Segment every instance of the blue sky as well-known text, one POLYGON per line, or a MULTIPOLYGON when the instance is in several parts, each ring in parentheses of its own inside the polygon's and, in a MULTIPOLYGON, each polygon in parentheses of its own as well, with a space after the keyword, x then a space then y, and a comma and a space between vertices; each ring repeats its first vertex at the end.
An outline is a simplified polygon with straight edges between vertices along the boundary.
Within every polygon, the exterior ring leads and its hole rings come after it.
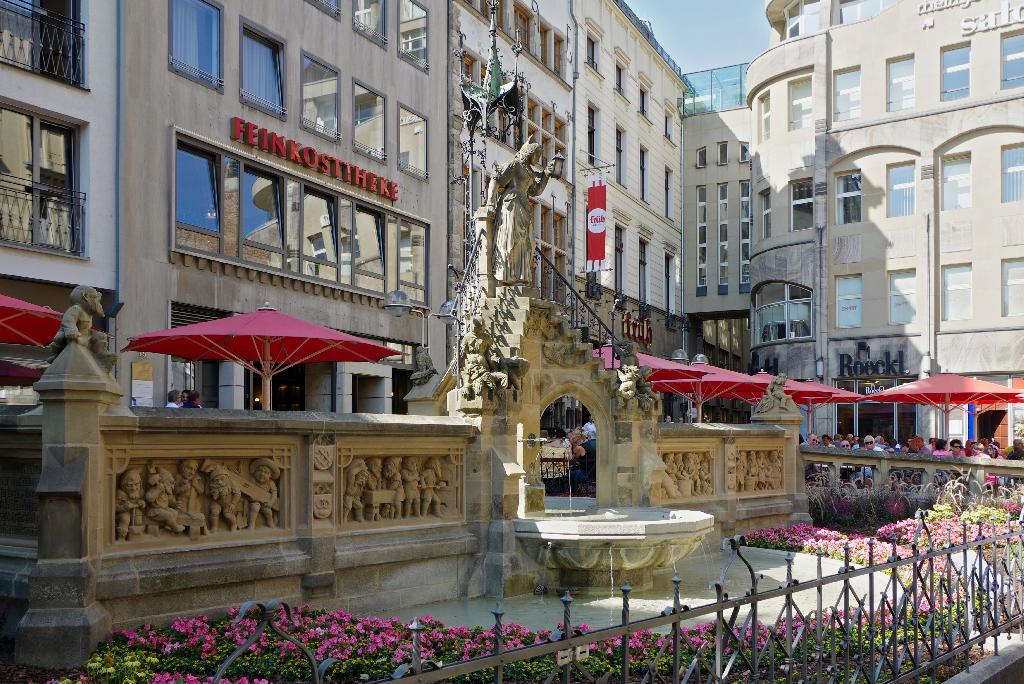
POLYGON ((686 73, 750 61, 769 45, 769 27, 764 14, 764 0, 626 0, 639 17, 653 21, 654 34, 686 73))

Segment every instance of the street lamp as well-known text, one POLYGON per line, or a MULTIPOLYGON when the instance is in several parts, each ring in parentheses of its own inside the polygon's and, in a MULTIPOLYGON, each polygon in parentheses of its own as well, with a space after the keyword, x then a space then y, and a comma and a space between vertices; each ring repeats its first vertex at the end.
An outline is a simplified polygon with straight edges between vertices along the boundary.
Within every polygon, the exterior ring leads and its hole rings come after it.
POLYGON ((552 177, 559 179, 563 177, 564 170, 566 159, 560 152, 556 152, 551 159, 552 165, 552 177))
POLYGON ((421 317, 423 322, 422 329, 421 346, 427 347, 427 315, 421 310, 413 307, 406 292, 395 290, 386 294, 383 308, 395 318, 401 318, 410 314, 421 317))
POLYGON ((442 304, 437 313, 432 314, 447 326, 455 325, 458 321, 456 313, 456 302, 453 300, 447 300, 442 304))
POLYGON ((684 349, 680 348, 673 351, 671 358, 672 361, 688 365, 689 364, 689 360, 684 349))

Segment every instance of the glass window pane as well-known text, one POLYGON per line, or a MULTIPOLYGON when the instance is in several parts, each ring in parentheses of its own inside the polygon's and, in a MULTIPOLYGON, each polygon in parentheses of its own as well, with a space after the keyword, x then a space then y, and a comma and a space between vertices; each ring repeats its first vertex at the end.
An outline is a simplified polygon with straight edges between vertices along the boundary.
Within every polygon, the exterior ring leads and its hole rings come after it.
POLYGON ((1002 154, 1002 175, 1003 183, 1002 202, 1015 202, 1024 201, 1024 146, 1004 148, 1002 154))
POLYGON ((970 46, 959 47, 942 51, 942 101, 948 101, 968 97, 970 93, 970 46))
POLYGON ((246 169, 243 175, 243 239, 279 249, 283 247, 283 236, 280 197, 280 180, 276 177, 266 175, 246 169))
POLYGON ((915 164, 906 164, 905 165, 893 166, 888 169, 888 217, 894 217, 909 216, 915 213, 915 188, 914 184, 915 164))
POLYGON ((944 285, 943 300, 943 320, 963 320, 971 318, 972 300, 972 266, 955 266, 945 268, 943 272, 944 285))
POLYGON ((890 62, 888 66, 888 111, 898 111, 914 107, 916 99, 915 66, 914 57, 890 62))
POLYGON ((943 210, 971 208, 971 159, 967 157, 943 160, 943 210))
POLYGON ((355 269, 355 286, 378 292, 384 292, 384 229, 383 216, 378 212, 357 206, 355 222, 355 241, 353 254, 355 269))
POLYGON ((353 8, 355 21, 381 35, 385 35, 385 30, 383 4, 382 0, 355 0, 353 8))
POLYGON ((276 107, 283 107, 279 55, 279 46, 249 31, 244 31, 242 41, 242 90, 247 94, 276 107))
POLYGON ((837 222, 842 225, 861 221, 861 173, 838 175, 836 179, 837 203, 837 222))
POLYGON ((844 328, 859 327, 862 322, 861 310, 862 296, 862 281, 860 276, 842 277, 836 279, 837 309, 837 327, 844 328))
POLYGON ((758 289, 756 297, 756 305, 761 306, 775 303, 785 301, 786 296, 785 283, 769 283, 758 289))
POLYGON ((791 284, 789 287, 789 301, 804 299, 810 299, 812 294, 810 289, 800 286, 791 284))
POLYGON ((835 74, 835 100, 834 113, 836 122, 860 117, 861 111, 861 102, 860 69, 835 74))
POLYGON ((354 109, 355 143, 367 150, 373 150, 383 153, 384 145, 384 98, 379 95, 356 84, 355 88, 354 109))
POLYGON ((172 40, 171 53, 176 66, 186 68, 189 74, 214 82, 219 82, 221 66, 220 47, 221 42, 220 9, 202 0, 172 0, 172 40))
POLYGON ((33 179, 33 157, 32 124, 31 117, 11 110, 0 108, 0 173, 25 179, 33 179))
POLYGON ((425 302, 427 269, 426 262, 427 238, 426 227, 404 220, 401 223, 399 242, 399 287, 408 294, 413 301, 420 302, 425 302))
POLYGON ((811 332, 811 308, 809 300, 799 302, 789 302, 788 307, 789 319, 788 338, 800 338, 810 336, 811 332))
POLYGON ((1024 86, 1024 33, 1011 36, 1007 36, 1002 39, 1002 59, 1003 79, 1002 84, 1003 88, 1015 88, 1024 86))
POLYGON ((342 283, 352 284, 353 276, 352 264, 355 245, 354 244, 352 226, 352 214, 353 208, 351 202, 343 197, 338 199, 336 218, 337 226, 338 246, 339 276, 342 283))
POLYGON ((336 137, 338 129, 338 76, 337 72, 309 58, 304 56, 302 72, 302 124, 328 137, 336 137))
POLYGON ((425 177, 427 166, 427 128, 425 119, 413 112, 400 107, 399 131, 400 135, 399 164, 400 168, 413 171, 425 177))
POLYGON ((803 79, 790 84, 790 131, 810 127, 812 119, 812 85, 810 79, 803 79))
POLYGON ((916 287, 916 271, 905 271, 890 274, 889 280, 890 298, 890 324, 910 324, 914 319, 916 311, 915 291, 916 287))
POLYGON ((411 0, 402 0, 400 7, 400 49, 405 52, 425 62, 427 61, 427 13, 421 6, 411 0))
MULTIPOLYGON (((315 193, 307 191, 303 198, 303 256, 308 259, 333 263, 337 260, 335 248, 335 229, 334 202, 332 198, 315 193)), ((310 268, 316 265, 306 263, 306 275, 318 275, 310 272, 310 268)))
POLYGON ((1003 268, 1004 297, 1003 316, 1015 316, 1024 315, 1024 261, 1004 261, 1003 268))
POLYGON ((220 231, 220 217, 218 197, 217 164, 215 157, 178 146, 176 157, 176 222, 215 232, 220 231))
POLYGON ((791 185, 792 199, 792 231, 803 230, 812 228, 814 223, 813 206, 813 184, 810 180, 796 182, 791 185))
POLYGON ((71 190, 73 177, 72 172, 73 132, 68 129, 46 123, 40 123, 39 176, 39 182, 50 187, 71 190))

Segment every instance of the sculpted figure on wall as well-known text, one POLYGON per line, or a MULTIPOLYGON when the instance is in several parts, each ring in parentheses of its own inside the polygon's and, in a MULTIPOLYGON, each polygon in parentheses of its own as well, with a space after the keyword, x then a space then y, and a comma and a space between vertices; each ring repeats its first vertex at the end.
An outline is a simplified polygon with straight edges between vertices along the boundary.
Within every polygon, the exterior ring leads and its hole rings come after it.
POLYGON ((469 401, 482 396, 486 389, 496 393, 505 389, 509 386, 508 376, 503 373, 495 371, 492 356, 493 339, 485 328, 484 321, 480 318, 473 318, 469 332, 462 339, 462 352, 463 366, 462 373, 463 397, 469 401))
POLYGON ((780 449, 772 450, 746 450, 737 452, 735 463, 734 476, 730 478, 730 487, 734 486, 736 491, 742 493, 749 493, 774 491, 783 489, 783 455, 780 449))
POLYGON ((713 475, 712 452, 675 452, 661 455, 665 465, 666 477, 672 482, 672 488, 665 487, 670 492, 674 489, 678 494, 670 498, 686 498, 694 496, 709 496, 715 494, 713 475))
POLYGON ((785 384, 788 378, 785 374, 779 374, 772 381, 766 390, 765 394, 756 406, 754 410, 754 414, 758 414, 770 412, 800 412, 792 398, 785 391, 785 384))
POLYGON ((454 466, 450 458, 442 455, 418 456, 388 456, 361 454, 353 457, 343 469, 342 479, 346 484, 343 494, 341 522, 348 524, 384 524, 401 520, 409 521, 430 518, 447 518, 453 512, 461 512, 461 504, 456 498, 457 491, 453 481, 454 466))
POLYGON ((133 541, 138 539, 232 533, 245 529, 279 528, 281 506, 279 485, 282 474, 281 464, 270 458, 230 459, 226 461, 207 459, 200 465, 199 460, 167 458, 149 462, 145 467, 129 467, 118 477, 115 495, 115 540, 120 541, 133 541))
POLYGON ((641 410, 648 411, 653 407, 655 396, 652 390, 652 385, 647 381, 651 372, 650 368, 631 365, 617 368, 618 384, 616 395, 622 403, 635 399, 641 410))
POLYGON ((413 356, 413 361, 415 369, 410 377, 410 381, 417 386, 426 384, 433 377, 437 375, 437 371, 430 356, 429 349, 424 346, 420 346, 415 349, 413 356))
POLYGON ((79 344, 91 352, 102 367, 111 372, 117 360, 117 355, 108 351, 108 337, 106 333, 93 330, 94 319, 104 317, 104 312, 100 294, 96 289, 86 286, 78 286, 72 290, 70 297, 70 306, 62 316, 60 328, 47 348, 49 355, 47 361, 52 364, 68 344, 79 344))

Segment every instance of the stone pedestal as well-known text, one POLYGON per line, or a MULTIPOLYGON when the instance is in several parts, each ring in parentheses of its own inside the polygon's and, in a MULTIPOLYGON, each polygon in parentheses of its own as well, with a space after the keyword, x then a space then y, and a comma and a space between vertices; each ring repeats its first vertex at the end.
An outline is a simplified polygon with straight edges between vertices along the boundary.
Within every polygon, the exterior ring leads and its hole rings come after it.
POLYGON ((99 553, 101 524, 97 517, 106 508, 100 505, 103 456, 100 424, 123 415, 126 421, 135 420, 119 406, 122 394, 114 379, 98 365, 95 356, 79 344, 68 344, 34 387, 40 396, 42 416, 42 466, 37 492, 39 504, 39 530, 38 559, 29 582, 29 608, 17 628, 15 658, 20 663, 57 668, 77 667, 87 659, 98 642, 110 633, 111 616, 96 600, 95 563, 99 553))
POLYGON ((793 506, 789 519, 789 524, 812 522, 809 512, 804 471, 804 462, 800 450, 800 433, 803 417, 795 405, 790 410, 780 407, 769 411, 755 412, 751 419, 751 423, 776 425, 786 430, 786 438, 783 463, 786 494, 793 506))

